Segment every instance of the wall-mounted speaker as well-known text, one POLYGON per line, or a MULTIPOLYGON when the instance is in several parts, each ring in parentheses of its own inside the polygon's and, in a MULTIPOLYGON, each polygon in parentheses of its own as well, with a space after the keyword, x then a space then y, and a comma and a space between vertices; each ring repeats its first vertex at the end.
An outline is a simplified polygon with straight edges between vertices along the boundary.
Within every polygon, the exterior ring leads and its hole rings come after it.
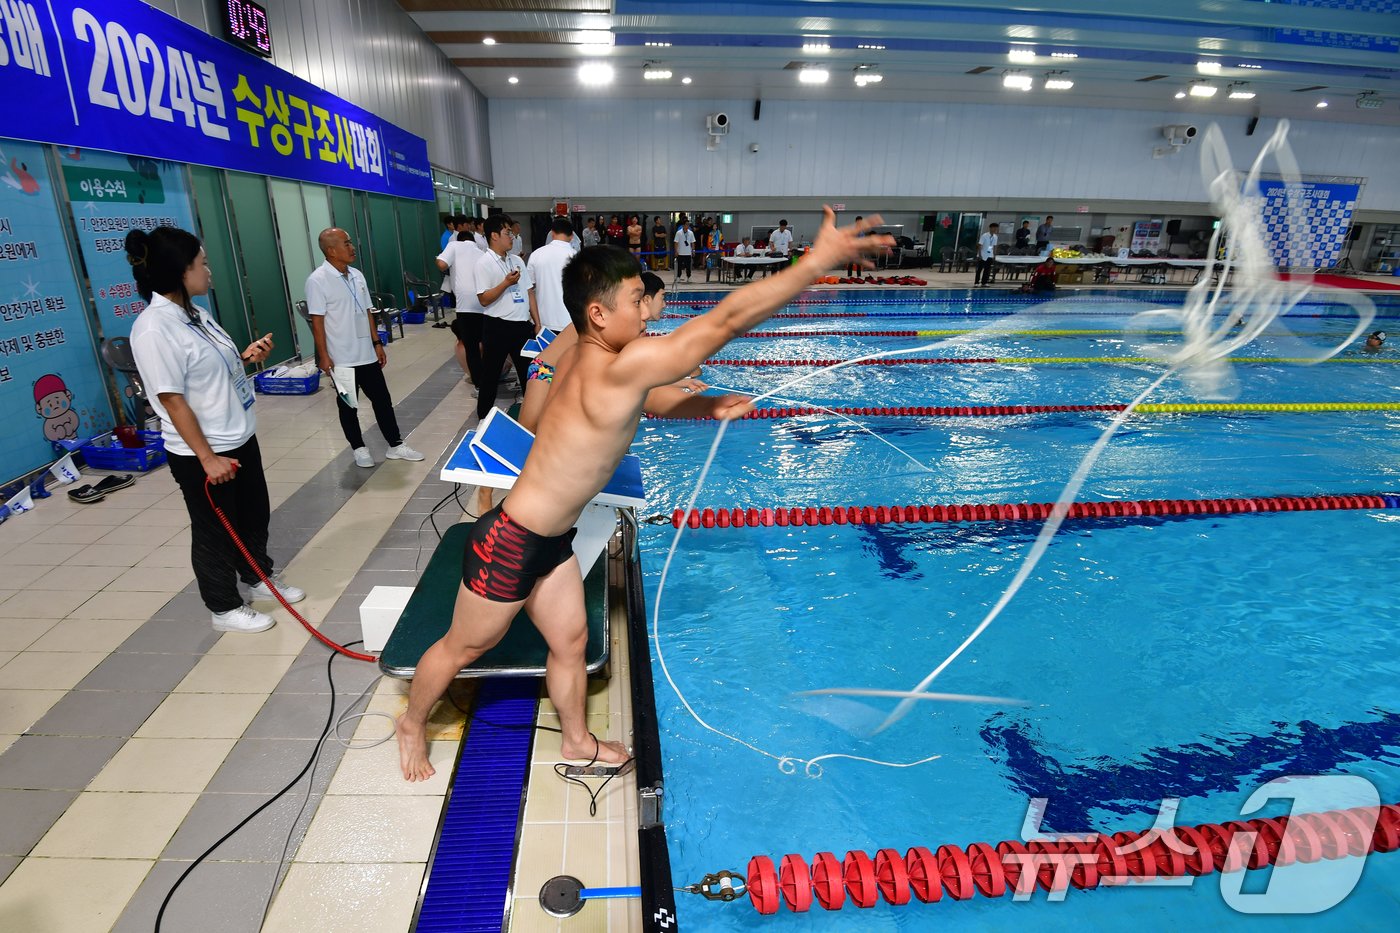
POLYGON ((936 214, 923 215, 922 222, 922 232, 933 232, 938 229, 937 218, 936 214))
POLYGON ((1246 135, 1251 136, 1253 135, 1257 127, 1260 118, 1256 115, 1251 118, 1246 127, 1246 135))
POLYGON ((760 117, 761 107, 761 99, 755 101, 753 112, 753 120, 758 121, 760 117))
POLYGON ((1166 225, 1166 232, 1168 236, 1175 236, 1179 234, 1182 222, 1180 218, 1169 220, 1166 225))
POLYGON ((1362 231, 1360 225, 1353 225, 1347 235, 1348 241, 1355 242, 1360 239, 1362 231))

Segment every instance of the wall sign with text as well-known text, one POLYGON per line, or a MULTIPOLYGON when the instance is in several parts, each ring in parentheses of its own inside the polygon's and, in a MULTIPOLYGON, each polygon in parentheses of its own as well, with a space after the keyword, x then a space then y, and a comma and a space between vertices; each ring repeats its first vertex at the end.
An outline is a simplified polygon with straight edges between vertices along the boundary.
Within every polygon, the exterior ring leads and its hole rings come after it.
MULTIPOLYGON (((435 199, 426 141, 305 81, 136 0, 2 0, 0 8, 0 125, 17 128, 29 139, 67 146, 100 149, 425 200, 435 199)), ((240 4, 240 24, 257 43, 256 21, 242 15, 257 4, 240 4)))

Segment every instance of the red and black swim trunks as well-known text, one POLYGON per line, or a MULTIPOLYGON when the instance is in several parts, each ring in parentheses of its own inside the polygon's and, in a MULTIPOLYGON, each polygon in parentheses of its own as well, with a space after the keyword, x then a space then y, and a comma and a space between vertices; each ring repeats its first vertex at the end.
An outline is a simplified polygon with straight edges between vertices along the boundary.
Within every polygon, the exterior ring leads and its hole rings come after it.
POLYGON ((502 503, 484 514, 474 525, 463 555, 463 584, 474 594, 493 601, 514 602, 527 599, 537 581, 570 558, 576 529, 554 537, 541 536, 520 525, 504 512, 502 503))

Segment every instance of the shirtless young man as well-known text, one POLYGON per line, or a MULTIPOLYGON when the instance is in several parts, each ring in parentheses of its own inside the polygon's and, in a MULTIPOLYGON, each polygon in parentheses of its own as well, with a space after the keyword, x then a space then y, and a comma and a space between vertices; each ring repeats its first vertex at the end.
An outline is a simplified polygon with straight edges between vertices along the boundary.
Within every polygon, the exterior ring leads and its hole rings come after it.
MULTIPOLYGON (((768 318, 828 270, 894 245, 890 237, 860 235, 881 222, 878 217, 838 230, 828 208, 821 231, 806 259, 777 275, 733 292, 711 310, 664 336, 644 339, 643 286, 635 259, 626 251, 603 247, 582 249, 564 270, 564 299, 580 338, 568 367, 553 383, 530 455, 507 499, 476 522, 464 555, 464 571, 449 632, 423 655, 412 683, 407 710, 397 724, 402 773, 408 781, 426 780, 435 773, 427 759, 426 720, 455 675, 501 639, 522 606, 547 642, 546 688, 560 718, 563 757, 619 764, 630 756, 620 744, 596 739, 585 726, 587 617, 580 569, 572 550, 573 526, 585 506, 605 486, 632 442, 649 390, 683 379, 728 342, 768 318)), ((733 419, 750 409, 746 397, 690 397, 717 418, 733 419)))

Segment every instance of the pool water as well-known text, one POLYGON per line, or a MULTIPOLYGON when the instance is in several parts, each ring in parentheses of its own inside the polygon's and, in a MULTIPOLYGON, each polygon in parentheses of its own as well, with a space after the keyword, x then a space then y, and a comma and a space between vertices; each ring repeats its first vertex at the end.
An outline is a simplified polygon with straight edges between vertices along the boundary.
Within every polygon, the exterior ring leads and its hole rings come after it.
MULTIPOLYGON (((1039 529, 1038 522, 686 530, 660 599, 659 644, 679 689, 707 722, 773 755, 804 759, 836 753, 900 762, 942 756, 907 770, 830 758, 821 777, 783 773, 772 759, 702 728, 685 710, 653 657, 665 763, 667 832, 678 886, 723 868, 742 872, 751 856, 876 850, 1019 839, 1029 797, 1049 798, 1043 829, 1061 832, 1147 830, 1165 797, 1180 799, 1179 825, 1240 819, 1244 802, 1263 783, 1285 775, 1348 774, 1367 778, 1385 803, 1400 800, 1400 648, 1392 578, 1400 509, 1068 522, 1001 618, 937 680, 933 690, 1014 698, 1025 705, 924 702, 886 732, 870 734, 896 701, 793 694, 837 686, 909 690, 965 639, 1006 588, 1039 529)), ((832 415, 732 424, 695 505, 699 508, 1051 501, 1112 417, 1104 412, 986 418, 856 418, 862 428, 832 415)), ((1111 440, 1079 496, 1091 500, 1400 492, 1400 412, 1140 415, 1111 440)), ((1218 874, 1187 887, 1122 887, 1069 894, 1063 903, 982 899, 948 902, 761 917, 744 901, 724 906, 677 894, 683 929, 960 929, 1121 927, 1125 916, 1151 928, 1272 926, 1343 930, 1376 925, 1400 909, 1400 855, 1376 855, 1350 898, 1317 917, 1248 917, 1223 903, 1218 874)), ((825 374, 782 395, 804 404, 863 406, 1126 403, 1161 373, 1155 365, 865 365, 825 374)), ((637 437, 654 522, 641 525, 649 612, 675 529, 658 519, 687 503, 717 429, 713 423, 645 420, 637 437)), ((1384 364, 1389 352, 1362 363, 1239 365, 1237 401, 1400 401, 1400 366, 1384 364)), ((1074 357, 1138 355, 1138 337, 1042 337, 987 334, 919 356, 1074 357)), ((839 358, 927 343, 931 338, 838 336, 744 339, 722 353, 729 360, 839 358)), ((1015 328, 1116 328, 1134 307, 1100 303, 1062 306, 1015 328)), ((896 306, 926 316, 899 320, 899 329, 983 327, 999 305, 896 306)), ((711 366, 705 379, 752 392, 768 391, 805 370, 789 367, 711 366)), ((888 322, 853 319, 770 320, 762 331, 891 329, 888 322)), ((1299 318, 1287 328, 1316 347, 1349 332, 1344 320, 1299 318)), ((1199 401, 1171 378, 1148 401, 1199 401)), ((1270 356, 1293 338, 1266 337, 1240 354, 1270 356)), ((1284 800, 1250 816, 1287 813, 1284 800)))

